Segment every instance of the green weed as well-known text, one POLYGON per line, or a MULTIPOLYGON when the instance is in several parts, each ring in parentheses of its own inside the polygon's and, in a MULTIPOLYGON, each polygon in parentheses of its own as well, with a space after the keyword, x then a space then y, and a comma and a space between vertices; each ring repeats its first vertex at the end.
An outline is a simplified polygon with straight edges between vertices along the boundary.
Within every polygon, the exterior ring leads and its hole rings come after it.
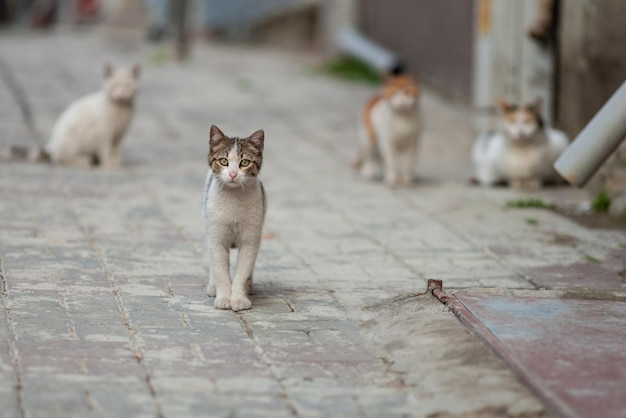
POLYGON ((236 80, 236 86, 239 90, 243 92, 247 92, 251 90, 252 88, 252 84, 249 80, 240 78, 236 80))
POLYGON ((351 81, 360 82, 370 84, 381 84, 381 77, 379 73, 364 62, 352 57, 345 56, 333 60, 327 63, 323 69, 324 73, 340 78, 351 81))
POLYGON ((165 49, 161 48, 153 51, 148 57, 148 62, 153 65, 160 66, 158 65, 163 65, 172 60, 170 52, 165 49))
POLYGON ((596 198, 592 203, 592 207, 594 211, 599 212, 607 212, 611 204, 611 199, 605 190, 599 193, 599 194, 596 198))
POLYGON ((586 254, 584 257, 585 260, 588 261, 598 264, 602 264, 602 262, 601 260, 597 258, 586 254))
POLYGON ((510 200, 506 203, 508 207, 517 208, 537 208, 544 209, 553 210, 557 207, 553 204, 543 202, 541 199, 533 198, 518 198, 520 199, 510 200))

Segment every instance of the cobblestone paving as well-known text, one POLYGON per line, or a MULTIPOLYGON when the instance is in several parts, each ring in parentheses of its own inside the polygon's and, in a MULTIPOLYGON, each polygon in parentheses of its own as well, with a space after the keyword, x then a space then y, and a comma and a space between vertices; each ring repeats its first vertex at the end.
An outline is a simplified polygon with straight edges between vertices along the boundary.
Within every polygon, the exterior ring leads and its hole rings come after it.
MULTIPOLYGON (((0 311, 0 415, 8 417, 131 416, 135 417, 260 416, 549 416, 543 405, 435 299, 425 294, 426 278, 441 278, 447 288, 560 289, 563 271, 589 271, 602 278, 596 284, 580 273, 580 285, 623 292, 625 232, 587 229, 546 210, 515 210, 504 206, 516 193, 502 189, 484 190, 469 186, 467 154, 472 138, 468 112, 427 92, 423 99, 426 128, 419 168, 420 181, 414 188, 395 190, 360 180, 347 168, 357 142, 355 124, 358 107, 374 89, 325 78, 311 70, 314 60, 308 56, 234 46, 199 45, 190 63, 158 62, 155 49, 139 49, 137 41, 115 41, 100 33, 61 32, 44 36, 3 34, 0 45, 0 144, 42 144, 59 112, 73 99, 98 87, 101 62, 144 62, 137 116, 123 148, 124 167, 118 170, 84 169, 0 161, 0 267, 3 307, 0 311), (253 310, 237 313, 215 310, 205 292, 207 274, 199 200, 206 168, 207 131, 215 123, 227 134, 245 135, 263 127, 267 137, 263 174, 270 202, 264 238, 256 269, 253 310)), ((566 187, 536 194, 545 199, 577 200, 581 193, 566 187)))

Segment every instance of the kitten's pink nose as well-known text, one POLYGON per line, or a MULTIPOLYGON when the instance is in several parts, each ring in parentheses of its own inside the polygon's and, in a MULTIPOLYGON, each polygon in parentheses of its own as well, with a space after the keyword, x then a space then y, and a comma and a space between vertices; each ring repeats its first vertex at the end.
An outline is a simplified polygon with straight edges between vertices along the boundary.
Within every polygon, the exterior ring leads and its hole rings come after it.
POLYGON ((232 180, 233 180, 237 177, 237 173, 235 172, 230 172, 229 175, 232 180))

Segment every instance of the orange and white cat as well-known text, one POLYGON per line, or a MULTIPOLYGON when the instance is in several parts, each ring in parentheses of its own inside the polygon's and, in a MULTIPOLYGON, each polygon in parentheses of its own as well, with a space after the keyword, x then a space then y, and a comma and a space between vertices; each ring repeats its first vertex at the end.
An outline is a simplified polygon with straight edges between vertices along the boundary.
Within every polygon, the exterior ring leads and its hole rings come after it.
POLYGON ((382 92, 369 100, 363 110, 360 129, 361 145, 357 158, 353 165, 367 179, 372 179, 380 175, 381 167, 384 181, 389 185, 408 184, 413 181, 421 126, 419 106, 419 85, 411 78, 403 75, 387 77, 382 92))
POLYGON ((476 141, 472 150, 472 160, 475 180, 480 184, 488 186, 500 183, 507 183, 517 189, 539 189, 544 182, 557 182, 561 180, 552 165, 569 143, 567 136, 562 132, 545 126, 541 113, 541 100, 539 99, 534 103, 520 106, 500 100, 498 104, 500 112, 499 127, 498 131, 480 136, 476 141))

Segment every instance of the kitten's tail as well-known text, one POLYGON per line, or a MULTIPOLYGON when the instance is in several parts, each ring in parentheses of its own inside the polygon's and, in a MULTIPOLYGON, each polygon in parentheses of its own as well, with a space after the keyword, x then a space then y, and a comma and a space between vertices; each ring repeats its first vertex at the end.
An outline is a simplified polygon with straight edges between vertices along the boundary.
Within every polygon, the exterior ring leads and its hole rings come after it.
POLYGON ((0 158, 8 160, 36 162, 51 162, 50 154, 46 150, 41 147, 32 147, 17 145, 0 145, 0 158))

